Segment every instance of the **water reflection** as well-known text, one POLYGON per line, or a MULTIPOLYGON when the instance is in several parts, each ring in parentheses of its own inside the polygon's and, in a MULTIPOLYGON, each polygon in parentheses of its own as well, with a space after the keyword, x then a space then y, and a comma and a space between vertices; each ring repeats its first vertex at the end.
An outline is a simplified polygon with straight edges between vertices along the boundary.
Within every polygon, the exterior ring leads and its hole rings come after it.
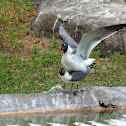
POLYGON ((36 116, 32 117, 16 118, 10 118, 0 119, 0 126, 126 126, 126 111, 122 110, 124 111, 109 111, 103 112, 91 113, 75 114, 66 114, 54 115, 36 116))

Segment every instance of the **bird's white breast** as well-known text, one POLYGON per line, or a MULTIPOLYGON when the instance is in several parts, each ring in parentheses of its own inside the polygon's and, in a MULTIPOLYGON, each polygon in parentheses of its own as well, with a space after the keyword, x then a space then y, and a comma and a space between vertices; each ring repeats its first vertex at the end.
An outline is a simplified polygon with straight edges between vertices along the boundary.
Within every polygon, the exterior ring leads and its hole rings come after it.
POLYGON ((61 61, 62 65, 68 70, 69 70, 73 71, 71 70, 76 71, 86 71, 87 70, 87 66, 85 66, 84 61, 82 58, 75 58, 74 54, 70 54, 72 55, 66 53, 66 54, 63 55, 61 61))
POLYGON ((61 62, 64 67, 69 70, 71 70, 74 66, 73 67, 74 62, 72 58, 72 55, 68 54, 64 54, 62 57, 61 62))
POLYGON ((67 72, 67 70, 63 76, 60 75, 61 80, 66 83, 73 83, 71 82, 72 76, 67 72))
POLYGON ((89 58, 85 60, 81 57, 79 56, 77 56, 74 54, 65 53, 62 57, 61 62, 64 67, 68 70, 75 71, 86 71, 88 66, 93 63, 95 59, 89 58))

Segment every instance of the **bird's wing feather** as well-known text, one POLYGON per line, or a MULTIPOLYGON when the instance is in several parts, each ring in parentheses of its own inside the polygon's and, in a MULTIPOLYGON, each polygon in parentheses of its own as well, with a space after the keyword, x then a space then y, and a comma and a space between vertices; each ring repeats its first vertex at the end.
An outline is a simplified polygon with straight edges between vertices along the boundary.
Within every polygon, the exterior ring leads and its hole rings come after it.
POLYGON ((87 59, 89 56, 92 50, 103 40, 107 38, 117 32, 118 30, 124 28, 122 27, 126 27, 126 24, 121 24, 119 25, 115 25, 102 28, 95 30, 92 31, 83 35, 79 44, 78 45, 78 49, 77 47, 76 53, 77 55, 81 55, 84 59, 87 59))
POLYGON ((77 44, 73 39, 67 32, 64 28, 62 24, 61 24, 59 28, 59 33, 62 38, 63 38, 64 42, 68 44, 71 48, 75 50, 77 48, 77 44))
POLYGON ((86 72, 82 71, 78 71, 72 72, 72 77, 71 81, 79 81, 83 79, 87 76, 92 72, 93 72, 94 69, 87 68, 87 71, 86 72))

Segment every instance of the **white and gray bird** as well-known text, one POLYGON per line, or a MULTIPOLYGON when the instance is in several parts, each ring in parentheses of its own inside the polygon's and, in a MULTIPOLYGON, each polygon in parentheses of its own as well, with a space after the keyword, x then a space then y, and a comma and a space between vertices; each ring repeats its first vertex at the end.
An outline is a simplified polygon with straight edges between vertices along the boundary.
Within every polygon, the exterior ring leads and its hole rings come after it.
POLYGON ((87 76, 92 72, 93 72, 94 69, 93 69, 89 67, 88 67, 86 71, 85 72, 83 71, 65 71, 65 69, 63 68, 60 69, 59 72, 61 80, 66 83, 71 83, 72 85, 73 82, 77 82, 83 79, 87 76))
MULTIPOLYGON (((64 28, 62 24, 61 25, 59 29, 59 33, 62 38, 63 38, 64 42, 65 43, 61 43, 61 51, 63 51, 63 55, 61 61, 62 64, 67 70, 72 71, 82 71, 86 72, 89 65, 93 63, 95 59, 91 58, 89 58, 89 56, 92 50, 103 40, 107 38, 115 33, 120 29, 123 29, 123 27, 126 27, 126 24, 122 24, 116 25, 100 28, 96 30, 94 30, 83 35, 78 45, 77 44, 73 39, 67 32, 64 28)), ((71 76, 70 77, 71 79, 71 76)))

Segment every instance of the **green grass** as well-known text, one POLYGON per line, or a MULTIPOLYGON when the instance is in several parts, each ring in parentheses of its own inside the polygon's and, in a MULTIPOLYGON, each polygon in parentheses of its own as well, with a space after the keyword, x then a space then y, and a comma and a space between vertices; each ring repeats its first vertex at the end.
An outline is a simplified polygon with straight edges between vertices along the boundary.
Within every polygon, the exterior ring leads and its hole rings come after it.
POLYGON ((54 50, 50 51, 40 50, 42 52, 37 53, 33 51, 34 52, 29 55, 30 56, 29 60, 24 60, 22 55, 16 54, 18 55, 13 54, 3 55, 1 53, 0 58, 1 64, 0 62, 1 69, 0 67, 1 75, 1 85, 0 92, 3 93, 30 93, 41 92, 44 90, 49 90, 49 88, 53 86, 56 82, 54 79, 57 74, 58 65, 61 63, 57 62, 61 55, 59 54, 58 54, 57 50, 53 51, 54 50), (57 66, 54 66, 55 63, 57 63, 57 66))
POLYGON ((99 59, 98 57, 99 63, 94 70, 94 71, 89 78, 88 76, 85 81, 81 81, 86 84, 84 85, 86 86, 93 86, 91 85, 96 86, 94 85, 101 86, 110 86, 108 87, 117 86, 126 86, 126 56, 122 55, 118 54, 120 53, 115 52, 115 53, 111 55, 111 57, 99 59))
MULTIPOLYGON (((2 41, 0 42, 0 46, 1 51, 0 56, 0 94, 25 93, 37 93, 49 90, 53 86, 57 84, 62 85, 63 89, 70 89, 71 85, 70 84, 66 84, 62 82, 59 76, 59 70, 61 66, 62 68, 61 61, 61 55, 58 49, 61 43, 53 37, 48 40, 46 38, 43 40, 39 40, 28 34, 29 30, 28 30, 30 22, 33 18, 35 14, 35 10, 33 5, 29 3, 20 2, 19 0, 8 0, 4 1, 0 1, 0 8, 2 13, 0 13, 0 24, 1 32, 0 37, 2 41)), ((109 57, 103 58, 98 58, 101 54, 99 50, 91 53, 91 57, 95 57, 98 61, 95 68, 93 73, 92 73, 87 77, 83 80, 78 83, 79 88, 86 86, 126 86, 126 56, 115 53, 109 57)), ((74 86, 75 90, 77 82, 74 86)))
POLYGON ((28 3, 27 4, 24 2, 20 2, 20 0, 1 0, 0 3, 0 25, 1 31, 0 38, 2 38, 2 40, 0 44, 0 48, 2 49, 6 49, 5 48, 12 52, 16 51, 22 47, 23 45, 21 41, 18 40, 21 40, 26 36, 28 31, 29 31, 28 28, 30 24, 31 19, 35 14, 34 6, 32 4, 28 3), (21 46, 18 46, 19 45, 21 46))

